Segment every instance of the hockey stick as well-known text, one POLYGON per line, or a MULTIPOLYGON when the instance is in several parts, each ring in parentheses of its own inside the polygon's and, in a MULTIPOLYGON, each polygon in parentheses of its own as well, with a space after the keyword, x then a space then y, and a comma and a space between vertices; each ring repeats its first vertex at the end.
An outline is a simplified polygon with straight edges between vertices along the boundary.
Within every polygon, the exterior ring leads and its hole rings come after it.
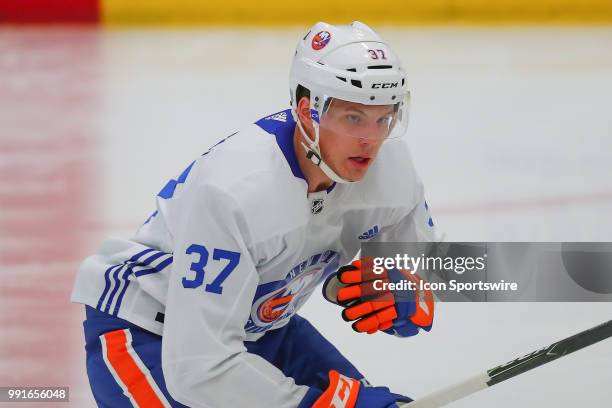
POLYGON ((612 336, 612 320, 579 333, 509 362, 488 370, 481 374, 431 394, 419 400, 409 403, 397 404, 401 408, 432 408, 439 407, 506 380, 571 353, 594 344, 612 336))

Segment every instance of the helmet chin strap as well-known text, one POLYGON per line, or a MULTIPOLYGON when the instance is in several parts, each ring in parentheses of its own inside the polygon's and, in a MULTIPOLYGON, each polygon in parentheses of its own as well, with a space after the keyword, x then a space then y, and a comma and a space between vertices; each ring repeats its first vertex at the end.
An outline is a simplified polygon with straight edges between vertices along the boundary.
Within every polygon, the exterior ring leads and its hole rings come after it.
POLYGON ((315 140, 310 139, 310 138, 305 131, 296 113, 296 123, 303 137, 308 142, 308 146, 302 140, 301 144, 305 151, 308 159, 322 170, 324 174, 332 180, 338 183, 355 183, 352 181, 342 178, 323 161, 319 144, 319 128, 317 123, 313 119, 313 124, 315 136, 315 140))

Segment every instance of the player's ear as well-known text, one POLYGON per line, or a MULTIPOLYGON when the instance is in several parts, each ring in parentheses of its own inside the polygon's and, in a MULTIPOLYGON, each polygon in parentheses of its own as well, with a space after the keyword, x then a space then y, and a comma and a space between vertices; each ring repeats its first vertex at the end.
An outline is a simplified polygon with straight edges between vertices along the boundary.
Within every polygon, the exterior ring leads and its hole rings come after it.
POLYGON ((310 105, 310 101, 308 97, 304 96, 298 101, 297 110, 298 116, 301 123, 305 126, 309 127, 311 126, 310 105))
POLYGON ((304 96, 298 101, 297 110, 299 120, 308 136, 314 139, 314 129, 312 124, 312 120, 310 112, 310 101, 308 97, 304 96))

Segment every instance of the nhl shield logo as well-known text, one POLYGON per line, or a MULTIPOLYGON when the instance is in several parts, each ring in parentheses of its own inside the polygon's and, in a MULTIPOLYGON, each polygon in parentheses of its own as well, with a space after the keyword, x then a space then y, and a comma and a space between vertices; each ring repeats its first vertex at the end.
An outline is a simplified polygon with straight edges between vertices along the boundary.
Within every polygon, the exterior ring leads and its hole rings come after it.
POLYGON ((322 199, 315 199, 314 201, 313 199, 311 210, 312 214, 318 214, 323 210, 323 206, 324 200, 322 199))

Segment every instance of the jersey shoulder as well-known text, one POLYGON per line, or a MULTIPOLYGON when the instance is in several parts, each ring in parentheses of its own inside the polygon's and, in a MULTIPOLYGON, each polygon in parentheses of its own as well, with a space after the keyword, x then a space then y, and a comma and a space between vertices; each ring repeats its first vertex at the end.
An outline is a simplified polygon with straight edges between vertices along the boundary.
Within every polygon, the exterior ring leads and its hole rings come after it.
POLYGON ((281 183, 293 184, 296 174, 292 157, 288 157, 289 143, 293 149, 292 140, 295 125, 288 109, 266 117, 265 117, 216 143, 198 159, 199 178, 208 183, 221 185, 225 189, 229 189, 234 185, 251 178, 256 174, 262 177, 268 175, 281 183))
POLYGON ((307 222, 308 211, 306 197, 307 186, 304 180, 296 176, 291 160, 285 154, 286 146, 282 143, 293 135, 294 126, 289 122, 282 122, 283 115, 277 116, 271 115, 227 137, 213 146, 193 163, 185 180, 185 189, 203 189, 208 193, 224 197, 211 197, 205 202, 211 205, 221 205, 229 199, 240 209, 243 219, 249 221, 251 231, 256 234, 253 239, 281 235, 307 222))

